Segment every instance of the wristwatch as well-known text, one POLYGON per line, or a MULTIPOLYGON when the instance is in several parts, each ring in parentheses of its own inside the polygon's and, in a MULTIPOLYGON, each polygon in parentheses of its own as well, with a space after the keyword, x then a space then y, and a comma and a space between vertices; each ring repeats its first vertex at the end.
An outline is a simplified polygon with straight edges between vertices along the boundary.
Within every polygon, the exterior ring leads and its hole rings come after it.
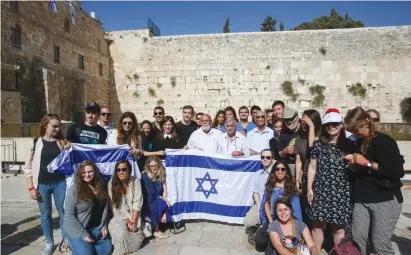
POLYGON ((367 166, 367 167, 372 168, 372 164, 373 162, 372 161, 368 161, 367 166))

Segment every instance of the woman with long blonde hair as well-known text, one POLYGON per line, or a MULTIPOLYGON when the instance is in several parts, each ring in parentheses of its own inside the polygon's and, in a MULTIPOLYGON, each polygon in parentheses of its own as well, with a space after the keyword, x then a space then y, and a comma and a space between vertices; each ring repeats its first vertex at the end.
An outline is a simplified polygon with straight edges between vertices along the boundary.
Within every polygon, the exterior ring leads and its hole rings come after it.
MULTIPOLYGON (((37 201, 40 211, 41 227, 46 239, 46 246, 42 254, 52 254, 54 245, 52 219, 52 194, 54 199, 56 208, 58 212, 60 220, 60 229, 63 225, 64 205, 66 187, 65 176, 62 174, 48 173, 47 166, 59 155, 66 145, 69 146, 64 137, 61 130, 61 121, 59 116, 55 114, 46 114, 40 122, 40 131, 38 136, 32 140, 28 146, 29 150, 24 170, 30 198, 37 201)), ((62 235, 64 238, 64 233, 62 230, 62 235)))
POLYGON ((140 131, 138 125, 136 116, 131 112, 124 112, 120 118, 117 127, 117 129, 112 132, 108 138, 107 145, 116 145, 127 144, 131 147, 129 153, 139 158, 142 154, 142 144, 140 131))
POLYGON ((356 173, 356 179, 354 192, 353 196, 354 202, 352 229, 354 242, 357 242, 361 250, 361 254, 366 254, 367 244, 371 245, 371 253, 378 254, 394 254, 391 242, 392 235, 402 210, 403 196, 401 190, 402 183, 401 179, 404 175, 404 160, 394 139, 386 134, 376 131, 374 122, 371 116, 362 107, 357 107, 350 111, 345 118, 344 122, 346 129, 355 135, 360 146, 361 152, 359 153, 346 155, 344 158, 348 163, 355 167, 356 173))
POLYGON ((167 197, 167 190, 165 169, 159 157, 157 156, 149 156, 145 165, 145 170, 142 174, 141 178, 142 182, 142 187, 144 198, 144 205, 143 212, 145 220, 148 223, 145 230, 146 236, 149 236, 148 232, 154 232, 154 236, 158 238, 168 238, 168 235, 160 231, 159 228, 160 223, 167 223, 172 221, 171 217, 170 204, 167 197))
POLYGON ((72 251, 73 255, 93 254, 97 251, 98 255, 106 255, 111 254, 112 248, 110 236, 108 234, 108 197, 105 185, 95 164, 89 160, 85 160, 80 165, 75 175, 74 184, 68 188, 66 199, 64 206, 65 213, 64 218, 64 229, 72 251))

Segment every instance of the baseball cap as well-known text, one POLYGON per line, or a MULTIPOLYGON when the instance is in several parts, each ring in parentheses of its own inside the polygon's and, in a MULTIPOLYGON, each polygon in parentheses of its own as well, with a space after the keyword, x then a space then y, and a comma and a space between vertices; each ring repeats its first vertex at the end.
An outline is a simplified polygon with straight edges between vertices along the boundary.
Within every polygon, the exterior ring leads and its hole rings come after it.
POLYGON ((322 123, 322 124, 333 123, 339 123, 343 122, 343 118, 342 117, 339 113, 335 112, 331 111, 333 112, 326 113, 323 118, 322 123))
POLYGON ((101 107, 95 102, 88 102, 85 108, 86 111, 91 112, 100 113, 101 107))
POLYGON ((296 110, 289 108, 287 108, 284 110, 283 117, 281 118, 286 119, 291 119, 295 117, 295 116, 299 114, 298 113, 296 110))

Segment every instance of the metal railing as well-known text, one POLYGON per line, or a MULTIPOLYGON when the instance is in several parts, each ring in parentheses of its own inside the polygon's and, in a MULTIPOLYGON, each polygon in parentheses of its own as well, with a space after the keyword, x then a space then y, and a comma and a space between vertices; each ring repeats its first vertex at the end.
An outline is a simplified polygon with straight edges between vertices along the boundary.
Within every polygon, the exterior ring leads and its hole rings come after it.
POLYGON ((3 179, 3 174, 16 164, 16 143, 14 139, 10 138, 2 138, 1 141, 1 158, 2 170, 1 175, 3 179))

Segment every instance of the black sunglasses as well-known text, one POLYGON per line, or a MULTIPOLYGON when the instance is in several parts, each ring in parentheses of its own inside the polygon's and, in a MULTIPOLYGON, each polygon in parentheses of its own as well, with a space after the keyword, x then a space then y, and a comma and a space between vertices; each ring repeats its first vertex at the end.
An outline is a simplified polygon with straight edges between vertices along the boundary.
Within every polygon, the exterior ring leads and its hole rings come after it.
POLYGON ((286 168, 282 167, 277 167, 276 166, 275 171, 279 171, 286 172, 286 168))
POLYGON ((111 113, 101 113, 102 116, 111 116, 111 113))
POLYGON ((121 172, 119 171, 124 172, 128 172, 128 168, 118 168, 117 167, 116 172, 121 172))
POLYGON ((133 122, 127 122, 126 121, 122 122, 123 125, 127 125, 132 126, 133 124, 133 122))
POLYGON ((261 156, 262 161, 263 160, 266 159, 270 160, 273 158, 270 156, 261 156))
POLYGON ((163 112, 154 112, 155 117, 156 116, 160 116, 163 115, 163 112))

